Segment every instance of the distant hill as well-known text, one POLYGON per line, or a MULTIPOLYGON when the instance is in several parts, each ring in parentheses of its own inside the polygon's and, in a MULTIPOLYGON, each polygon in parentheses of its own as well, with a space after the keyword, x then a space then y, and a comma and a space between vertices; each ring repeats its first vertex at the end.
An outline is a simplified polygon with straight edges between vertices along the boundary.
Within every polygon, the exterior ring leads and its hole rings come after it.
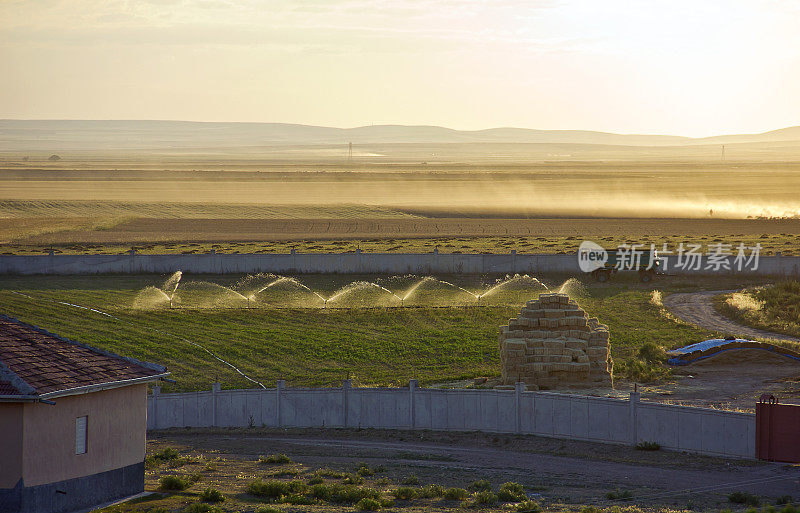
POLYGON ((572 144, 618 146, 684 146, 693 145, 800 141, 800 127, 793 127, 757 134, 724 135, 704 138, 656 135, 622 134, 576 130, 540 130, 516 128, 496 128, 473 131, 457 130, 435 126, 378 125, 344 129, 340 128, 274 123, 238 123, 169 121, 31 120, 0 120, 0 150, 9 151, 45 150, 49 151, 131 149, 174 150, 182 148, 191 149, 214 147, 277 146, 307 145, 372 144, 412 143, 419 144, 479 143, 572 144))

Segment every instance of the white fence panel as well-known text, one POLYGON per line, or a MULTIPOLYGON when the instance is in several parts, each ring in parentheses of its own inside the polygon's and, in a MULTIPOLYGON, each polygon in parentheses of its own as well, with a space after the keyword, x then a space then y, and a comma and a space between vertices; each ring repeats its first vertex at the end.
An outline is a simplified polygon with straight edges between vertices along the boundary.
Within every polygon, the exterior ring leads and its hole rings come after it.
POLYGON ((629 400, 540 392, 524 392, 521 384, 514 390, 469 390, 421 389, 413 380, 408 388, 353 388, 347 381, 342 388, 287 389, 281 380, 275 389, 221 390, 219 384, 214 384, 212 391, 162 395, 158 386, 148 400, 148 429, 160 429, 178 427, 345 427, 514 433, 621 444, 656 442, 664 448, 731 457, 753 458, 755 454, 755 418, 752 414, 640 402, 637 394, 632 394, 629 400))

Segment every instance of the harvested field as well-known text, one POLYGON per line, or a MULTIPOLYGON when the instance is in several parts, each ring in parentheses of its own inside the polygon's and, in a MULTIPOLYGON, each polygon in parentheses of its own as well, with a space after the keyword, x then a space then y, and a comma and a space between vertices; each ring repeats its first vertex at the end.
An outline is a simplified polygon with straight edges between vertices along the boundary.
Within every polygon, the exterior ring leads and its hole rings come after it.
POLYGON ((80 217, 115 217, 173 219, 313 219, 350 219, 371 218, 378 219, 400 217, 418 217, 411 214, 386 208, 363 205, 281 205, 167 202, 158 203, 100 201, 21 201, 7 200, 0 202, 0 219, 80 217))
POLYGON ((350 167, 295 165, 269 168, 270 172, 231 173, 228 179, 224 172, 185 172, 165 171, 158 176, 139 175, 137 170, 76 171, 70 168, 47 172, 37 168, 29 177, 20 176, 25 166, 1 174, 0 200, 33 201, 140 201, 144 198, 151 202, 233 203, 279 205, 377 205, 384 208, 405 209, 436 215, 515 216, 628 217, 642 218, 663 217, 708 218, 789 217, 799 214, 795 198, 800 186, 800 173, 795 163, 732 163, 723 165, 624 163, 576 163, 572 165, 521 164, 496 168, 477 164, 454 169, 448 164, 413 166, 361 162, 350 167))
MULTIPOLYGON (((665 244, 674 251, 680 243, 708 245, 716 243, 762 245, 762 256, 779 252, 785 255, 800 254, 800 240, 794 233, 800 233, 800 220, 585 219, 421 218, 402 217, 402 211, 387 211, 384 218, 262 218, 240 219, 154 218, 74 218, 53 224, 45 217, 0 219, 1 251, 15 253, 44 252, 52 246, 63 252, 121 253, 136 245, 137 251, 155 253, 205 252, 213 249, 219 252, 242 253, 331 252, 353 251, 357 248, 371 252, 431 252, 436 246, 440 252, 491 253, 574 253, 583 239, 594 240, 610 248, 625 243, 656 244, 659 249, 665 244)), ((288 215, 287 211, 275 207, 275 211, 288 215)))

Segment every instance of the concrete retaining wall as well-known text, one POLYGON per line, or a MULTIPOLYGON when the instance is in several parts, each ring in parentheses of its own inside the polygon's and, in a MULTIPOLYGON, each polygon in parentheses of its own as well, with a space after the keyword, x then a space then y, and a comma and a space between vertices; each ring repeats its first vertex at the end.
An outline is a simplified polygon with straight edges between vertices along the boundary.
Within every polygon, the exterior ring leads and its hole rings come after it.
POLYGON ((521 384, 514 390, 452 390, 419 388, 414 380, 408 388, 352 388, 347 380, 341 388, 298 389, 286 388, 282 380, 275 389, 221 390, 217 383, 211 391, 162 395, 157 387, 148 402, 148 429, 182 427, 337 427, 474 431, 527 434, 568 439, 632 445, 644 441, 657 442, 664 448, 728 457, 755 458, 755 416, 751 414, 640 402, 637 393, 626 400, 541 392, 526 392, 521 384))
MULTIPOLYGON (((581 274, 575 254, 445 254, 435 253, 413 254, 385 253, 357 253, 271 254, 199 254, 148 255, 142 254, 108 255, 0 255, 0 274, 57 274, 150 273, 166 274, 179 270, 190 273, 205 273, 214 274, 270 272, 274 273, 413 274, 564 273, 581 274)), ((744 274, 800 276, 800 257, 760 257, 758 269, 718 271, 727 274, 744 274)), ((696 274, 712 274, 705 259, 701 261, 700 270, 679 270, 675 268, 676 259, 674 255, 666 258, 668 272, 696 274)))

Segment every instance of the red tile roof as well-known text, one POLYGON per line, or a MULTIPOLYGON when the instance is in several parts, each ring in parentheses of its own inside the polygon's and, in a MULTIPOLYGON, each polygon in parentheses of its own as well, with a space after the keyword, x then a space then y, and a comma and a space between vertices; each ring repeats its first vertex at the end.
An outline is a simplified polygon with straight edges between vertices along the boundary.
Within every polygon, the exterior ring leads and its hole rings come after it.
POLYGON ((62 338, 41 329, 4 316, 0 316, 0 396, 31 395, 51 394, 79 387, 104 384, 140 378, 154 377, 167 373, 164 367, 124 357, 62 338))

